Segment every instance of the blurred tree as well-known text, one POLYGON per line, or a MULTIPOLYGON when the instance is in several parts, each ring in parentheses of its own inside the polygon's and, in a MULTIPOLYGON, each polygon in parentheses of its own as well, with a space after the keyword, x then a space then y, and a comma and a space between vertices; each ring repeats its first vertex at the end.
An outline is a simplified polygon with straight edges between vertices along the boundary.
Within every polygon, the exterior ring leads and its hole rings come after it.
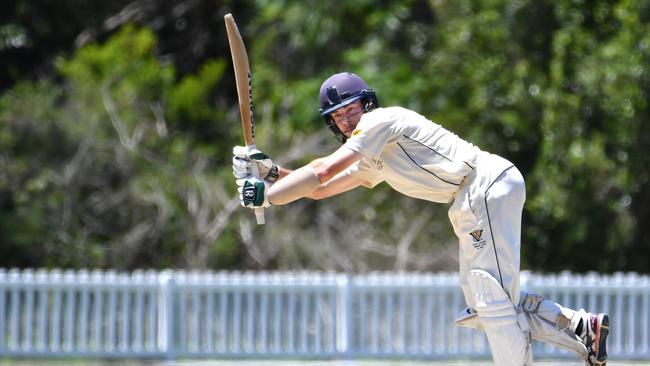
POLYGON ((53 71, 52 59, 62 52, 73 51, 75 38, 86 28, 100 26, 108 15, 116 12, 129 2, 124 0, 119 0, 107 2, 88 2, 76 0, 54 1, 37 1, 17 0, 0 3, 0 92, 21 79, 36 79, 40 76, 51 75, 53 71))
MULTIPOLYGON (((91 43, 79 50, 72 59, 59 61, 60 72, 67 82, 64 89, 47 82, 20 84, 0 99, 3 157, 10 168, 1 188, 5 195, 2 214, 4 249, 18 246, 23 249, 6 258, 7 265, 26 266, 94 266, 118 268, 184 266, 204 268, 209 260, 210 248, 224 229, 224 219, 232 213, 237 203, 223 189, 223 184, 212 171, 214 148, 208 149, 201 142, 194 143, 191 128, 194 121, 220 115, 209 107, 209 94, 224 73, 223 61, 207 62, 197 76, 190 75, 175 83, 174 67, 160 64, 155 54, 156 40, 152 32, 127 26, 103 45, 91 43), (168 97, 172 106, 170 116, 186 118, 174 123, 168 123, 165 107, 168 97), (188 115, 189 102, 205 106, 188 115), (31 247, 36 242, 42 242, 41 246, 31 247)), ((216 264, 227 267, 236 256, 237 248, 225 240, 219 249, 223 256, 216 259, 216 264)))
POLYGON ((105 41, 125 24, 136 23, 153 30, 161 41, 158 46, 161 57, 174 63, 179 76, 198 71, 203 63, 227 52, 227 40, 224 36, 222 16, 227 11, 235 11, 240 17, 248 17, 252 8, 246 1, 175 0, 158 1, 142 0, 119 0, 107 2, 87 2, 82 0, 40 1, 17 0, 0 3, 0 91, 5 89, 22 79, 34 79, 54 74, 54 58, 62 54, 71 54, 76 49, 94 41, 105 41))
POLYGON ((612 270, 625 268, 647 272, 647 264, 637 260, 641 253, 649 254, 644 242, 643 223, 648 221, 641 207, 647 206, 647 195, 644 188, 648 182, 647 165, 647 140, 648 98, 648 50, 650 30, 648 19, 641 18, 640 14, 648 14, 649 6, 634 1, 600 2, 579 6, 568 1, 557 4, 554 15, 561 27, 553 38, 553 53, 547 87, 541 94, 544 105, 544 116, 542 122, 543 142, 533 179, 533 195, 529 207, 534 229, 527 235, 537 254, 529 258, 536 266, 550 270, 561 269, 567 265, 558 256, 566 259, 575 270, 584 271, 597 267, 612 270))

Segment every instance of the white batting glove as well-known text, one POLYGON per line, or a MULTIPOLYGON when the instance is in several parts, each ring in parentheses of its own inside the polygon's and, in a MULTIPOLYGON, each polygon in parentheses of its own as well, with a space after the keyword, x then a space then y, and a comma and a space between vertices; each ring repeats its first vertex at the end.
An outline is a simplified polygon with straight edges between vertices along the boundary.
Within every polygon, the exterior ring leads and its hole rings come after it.
POLYGON ((238 179, 236 182, 239 187, 238 190, 241 204, 243 207, 256 208, 262 207, 265 208, 270 206, 267 196, 267 192, 271 185, 268 182, 255 177, 249 177, 242 179, 238 179))
POLYGON ((233 149, 233 162, 232 166, 233 170, 233 174, 237 179, 241 179, 245 178, 253 173, 253 163, 260 178, 273 184, 279 178, 279 168, 269 157, 258 149, 254 149, 249 151, 247 147, 241 146, 235 146, 233 149))
POLYGON ((242 179, 250 175, 251 175, 251 165, 248 148, 241 146, 235 146, 233 149, 233 153, 232 164, 233 174, 236 179, 242 179))

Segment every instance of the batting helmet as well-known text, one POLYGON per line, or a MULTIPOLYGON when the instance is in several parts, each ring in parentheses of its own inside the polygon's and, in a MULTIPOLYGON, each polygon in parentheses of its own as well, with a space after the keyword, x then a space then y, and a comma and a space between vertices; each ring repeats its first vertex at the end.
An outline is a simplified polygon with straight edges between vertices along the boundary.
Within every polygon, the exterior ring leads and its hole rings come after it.
POLYGON ((365 113, 379 106, 374 90, 369 88, 367 84, 358 75, 348 72, 341 72, 333 75, 324 81, 320 89, 320 107, 319 111, 320 115, 324 117, 326 124, 335 135, 339 141, 343 143, 348 139, 338 127, 329 114, 340 108, 348 105, 357 100, 361 101, 365 113))

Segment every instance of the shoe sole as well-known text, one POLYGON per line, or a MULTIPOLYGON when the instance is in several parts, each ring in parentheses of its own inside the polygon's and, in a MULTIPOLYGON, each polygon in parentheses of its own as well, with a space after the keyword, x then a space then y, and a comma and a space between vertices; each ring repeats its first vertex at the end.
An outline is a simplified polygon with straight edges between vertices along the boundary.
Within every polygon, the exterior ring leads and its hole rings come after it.
POLYGON ((597 347, 595 351, 596 355, 596 365, 606 366, 607 355, 606 348, 606 341, 609 331, 609 318, 607 314, 598 314, 598 323, 599 325, 597 333, 596 331, 595 343, 597 347))

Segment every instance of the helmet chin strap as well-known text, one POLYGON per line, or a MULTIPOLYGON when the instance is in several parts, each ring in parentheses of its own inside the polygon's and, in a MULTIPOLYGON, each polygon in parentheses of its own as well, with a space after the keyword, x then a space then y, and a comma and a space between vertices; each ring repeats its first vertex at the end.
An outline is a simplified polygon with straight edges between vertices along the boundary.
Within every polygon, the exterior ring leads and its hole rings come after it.
POLYGON ((356 129, 356 125, 353 127, 349 125, 347 125, 348 128, 344 130, 342 129, 337 126, 337 127, 341 133, 342 134, 344 135, 346 139, 348 138, 347 134, 350 133, 356 129))
POLYGON ((351 128, 344 130, 340 131, 345 134, 346 133, 350 132, 350 133, 355 130, 356 127, 351 128))

